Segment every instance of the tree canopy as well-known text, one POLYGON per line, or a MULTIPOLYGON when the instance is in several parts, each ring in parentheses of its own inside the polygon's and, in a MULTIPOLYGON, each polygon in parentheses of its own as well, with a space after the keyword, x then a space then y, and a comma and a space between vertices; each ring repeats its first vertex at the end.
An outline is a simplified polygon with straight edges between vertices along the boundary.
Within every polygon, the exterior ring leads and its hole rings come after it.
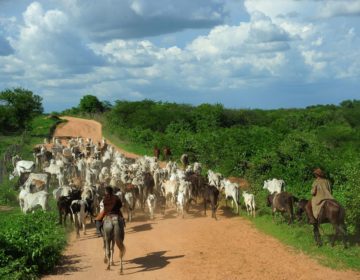
POLYGON ((90 114, 102 112, 104 111, 104 107, 102 102, 100 102, 96 96, 92 95, 86 95, 82 97, 80 101, 79 108, 81 112, 90 113, 90 114))
POLYGON ((33 118, 43 112, 42 102, 42 98, 39 96, 32 93, 34 92, 21 88, 15 88, 13 89, 7 89, 1 92, 0 93, 0 132, 2 133, 19 131, 27 127, 27 126, 33 118))

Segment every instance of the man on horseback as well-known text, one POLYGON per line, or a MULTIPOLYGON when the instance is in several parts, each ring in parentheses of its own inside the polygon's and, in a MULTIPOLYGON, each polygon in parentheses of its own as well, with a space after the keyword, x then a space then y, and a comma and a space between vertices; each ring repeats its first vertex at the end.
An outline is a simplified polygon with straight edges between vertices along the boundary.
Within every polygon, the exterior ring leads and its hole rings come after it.
POLYGON ((312 186, 311 193, 313 197, 312 198, 308 203, 306 206, 306 210, 308 214, 310 224, 315 224, 321 209, 326 199, 334 199, 332 195, 331 194, 331 187, 330 182, 329 180, 325 178, 325 174, 324 173, 320 168, 316 168, 313 172, 313 173, 316 178, 313 183, 312 186))
POLYGON ((110 185, 105 188, 105 195, 103 200, 103 204, 104 208, 98 215, 95 219, 96 227, 96 232, 98 236, 99 237, 103 236, 102 235, 100 230, 102 225, 102 220, 103 220, 105 216, 112 215, 118 215, 120 219, 118 219, 123 221, 123 216, 121 211, 122 205, 122 203, 120 199, 117 195, 113 194, 113 189, 110 185))

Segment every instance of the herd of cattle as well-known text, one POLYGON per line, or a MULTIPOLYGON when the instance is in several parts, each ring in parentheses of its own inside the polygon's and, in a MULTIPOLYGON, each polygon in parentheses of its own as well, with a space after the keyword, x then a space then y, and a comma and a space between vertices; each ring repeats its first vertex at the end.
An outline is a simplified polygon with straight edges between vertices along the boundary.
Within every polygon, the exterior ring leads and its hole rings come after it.
MULTIPOLYGON (((59 138, 53 138, 52 144, 45 143, 34 148, 34 161, 21 160, 18 156, 13 157, 12 161, 14 168, 11 178, 19 177, 17 185, 20 189, 19 198, 20 207, 24 214, 30 212, 39 205, 45 211, 49 209, 48 205, 50 185, 54 186, 53 195, 58 207, 60 223, 65 223, 68 215, 73 216, 78 235, 81 225, 85 234, 86 216, 94 217, 101 209, 105 186, 112 186, 123 203, 123 208, 127 215, 128 222, 132 220, 135 208, 138 208, 149 213, 149 217, 153 220, 155 210, 159 209, 164 215, 166 207, 176 207, 178 213, 184 217, 184 211, 188 212, 192 202, 203 201, 206 216, 207 203, 211 203, 212 217, 216 219, 216 210, 218 206, 219 194, 223 192, 226 199, 232 199, 232 204, 239 210, 241 191, 248 214, 255 217, 255 200, 253 194, 241 190, 238 184, 231 181, 218 173, 208 170, 207 176, 202 176, 202 165, 196 162, 190 165, 185 156, 181 157, 182 167, 178 166, 177 162, 169 161, 162 168, 156 157, 143 156, 136 159, 127 158, 104 140, 96 144, 90 139, 79 138, 69 138, 62 143, 59 138)), ((283 192, 284 181, 273 179, 264 182, 264 189, 270 190, 270 195, 275 193, 279 194, 283 192)), ((271 204, 276 200, 272 197, 271 204)), ((274 212, 277 207, 273 207, 274 212)))

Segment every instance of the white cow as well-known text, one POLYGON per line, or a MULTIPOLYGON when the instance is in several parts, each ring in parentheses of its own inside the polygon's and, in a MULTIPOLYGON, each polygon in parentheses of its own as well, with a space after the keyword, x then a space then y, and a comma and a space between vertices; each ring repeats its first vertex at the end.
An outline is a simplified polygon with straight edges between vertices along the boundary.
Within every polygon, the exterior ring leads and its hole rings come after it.
POLYGON ((72 190, 72 188, 68 186, 61 186, 63 187, 59 187, 53 190, 53 195, 55 200, 58 201, 61 196, 69 196, 71 194, 72 190))
POLYGON ((209 169, 208 172, 208 178, 209 184, 215 186, 219 191, 221 188, 221 181, 223 177, 222 174, 213 172, 213 171, 209 169))
POLYGON ((19 197, 20 207, 23 213, 25 214, 32 210, 38 205, 40 205, 45 212, 49 209, 48 202, 48 198, 49 194, 45 191, 40 191, 35 193, 31 193, 27 192, 24 188, 20 192, 19 197))
POLYGON ((183 191, 179 191, 177 197, 177 201, 176 206, 178 215, 180 212, 182 216, 183 219, 184 217, 184 209, 186 201, 186 196, 184 192, 183 191))
POLYGON ((11 180, 16 176, 20 176, 23 173, 27 172, 31 172, 34 170, 35 166, 35 165, 34 161, 21 160, 16 162, 15 167, 12 173, 9 177, 10 181, 11 180))
POLYGON ((220 181, 221 189, 221 190, 225 190, 225 199, 232 198, 232 202, 235 202, 235 204, 237 212, 239 211, 239 207, 238 206, 240 201, 239 200, 239 188, 238 184, 230 182, 228 179, 224 179, 220 181))
POLYGON ((264 184, 263 189, 267 189, 270 193, 271 194, 278 193, 282 193, 280 192, 285 191, 285 184, 284 180, 273 178, 275 179, 269 180, 264 181, 264 184))
POLYGON ((193 171, 197 174, 201 174, 202 168, 201 163, 197 162, 195 162, 193 167, 193 171))
POLYGON ((156 205, 156 196, 153 194, 149 194, 146 200, 147 205, 149 210, 150 219, 154 219, 154 213, 156 205))
POLYGON ((175 204, 175 200, 178 187, 178 182, 175 180, 165 180, 161 185, 161 187, 163 194, 165 197, 168 205, 170 205, 170 206, 175 204))
POLYGON ((244 199, 244 201, 247 211, 248 215, 252 215, 255 219, 255 199, 253 194, 248 193, 245 191, 243 191, 242 195, 244 199))
POLYGON ((22 187, 27 190, 27 191, 32 193, 43 190, 48 191, 49 189, 50 175, 46 173, 30 173, 28 179, 27 179, 22 187))
POLYGON ((126 192, 124 196, 125 202, 124 200, 125 204, 124 207, 127 211, 128 215, 128 221, 131 222, 132 220, 134 207, 135 205, 135 200, 134 196, 132 192, 126 192))

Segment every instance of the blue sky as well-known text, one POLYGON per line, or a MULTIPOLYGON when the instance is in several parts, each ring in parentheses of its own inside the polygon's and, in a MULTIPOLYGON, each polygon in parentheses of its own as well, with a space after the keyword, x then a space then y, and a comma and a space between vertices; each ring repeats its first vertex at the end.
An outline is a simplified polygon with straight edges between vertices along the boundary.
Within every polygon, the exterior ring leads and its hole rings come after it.
POLYGON ((55 0, 30 1, 26 0, 0 0, 0 89, 22 87, 42 96, 46 111, 59 111, 77 105, 84 94, 94 94, 101 100, 136 100, 149 99, 191 104, 210 103, 221 103, 230 108, 260 108, 301 107, 317 104, 336 104, 346 99, 360 99, 360 0, 327 1, 315 0, 183 0, 179 1, 169 0, 55 0))

